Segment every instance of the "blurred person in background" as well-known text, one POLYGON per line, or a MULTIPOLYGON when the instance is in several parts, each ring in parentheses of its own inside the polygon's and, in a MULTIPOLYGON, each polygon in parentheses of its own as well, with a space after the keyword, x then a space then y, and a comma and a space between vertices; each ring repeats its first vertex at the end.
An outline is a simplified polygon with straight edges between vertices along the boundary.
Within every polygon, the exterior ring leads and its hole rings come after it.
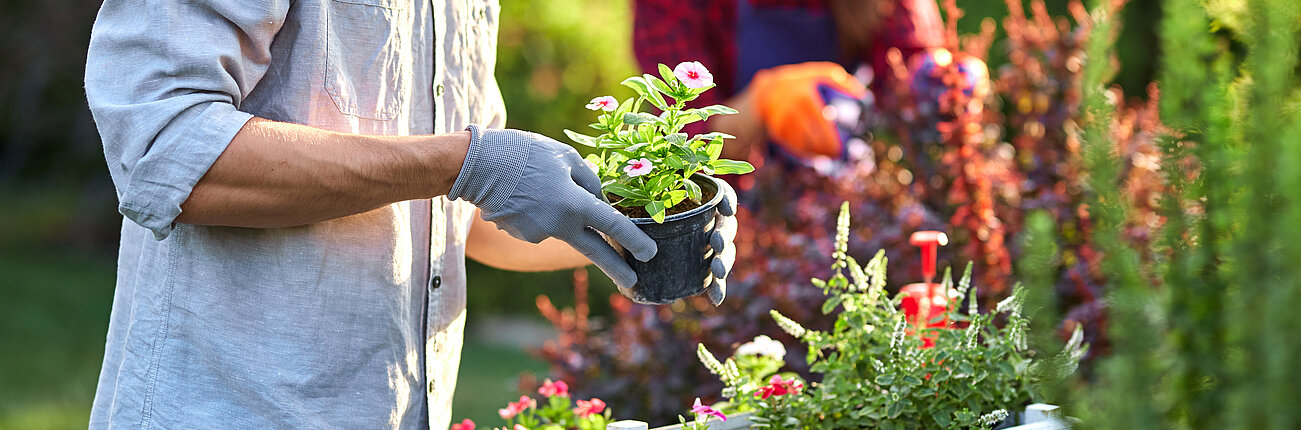
MULTIPOLYGON (((115 295, 103 364, 91 415, 90 428, 447 428, 457 373, 465 315, 465 257, 510 270, 555 270, 595 263, 620 286, 634 285, 637 277, 598 230, 644 261, 658 252, 653 241, 600 198, 601 183, 571 147, 534 133, 501 129, 506 111, 494 75, 498 18, 497 1, 333 0, 197 0, 193 1, 105 0, 92 30, 86 69, 86 90, 123 214, 115 295)), ((729 268, 731 212, 720 218, 716 291, 729 268)))
MULTIPOLYGON (((634 49, 642 69, 653 72, 657 63, 673 64, 685 60, 697 60, 714 72, 719 91, 705 93, 695 102, 701 106, 720 103, 735 107, 741 114, 714 118, 708 128, 737 136, 724 149, 725 156, 761 164, 772 155, 799 163, 818 157, 844 158, 848 133, 837 128, 837 115, 850 114, 849 122, 857 121, 858 112, 836 111, 834 100, 871 101, 869 87, 883 89, 892 75, 886 54, 898 48, 904 59, 941 47, 943 39, 942 25, 935 0, 635 0, 634 49)), ((749 178, 741 178, 741 190, 746 189, 749 178)))

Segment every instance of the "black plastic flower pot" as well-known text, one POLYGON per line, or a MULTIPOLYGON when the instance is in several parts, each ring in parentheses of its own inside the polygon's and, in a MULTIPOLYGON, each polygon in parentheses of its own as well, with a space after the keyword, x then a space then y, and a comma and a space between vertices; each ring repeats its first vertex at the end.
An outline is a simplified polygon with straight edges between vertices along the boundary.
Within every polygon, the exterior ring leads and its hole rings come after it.
POLYGON ((702 189, 704 196, 713 193, 713 197, 700 206, 685 212, 667 216, 663 223, 656 223, 652 218, 630 218, 633 222, 655 241, 659 251, 650 261, 642 262, 620 247, 616 247, 638 276, 638 283, 630 288, 620 288, 622 294, 640 304, 669 304, 679 299, 703 293, 708 285, 710 268, 714 253, 709 241, 714 231, 717 208, 722 199, 718 178, 697 174, 692 178, 702 189))

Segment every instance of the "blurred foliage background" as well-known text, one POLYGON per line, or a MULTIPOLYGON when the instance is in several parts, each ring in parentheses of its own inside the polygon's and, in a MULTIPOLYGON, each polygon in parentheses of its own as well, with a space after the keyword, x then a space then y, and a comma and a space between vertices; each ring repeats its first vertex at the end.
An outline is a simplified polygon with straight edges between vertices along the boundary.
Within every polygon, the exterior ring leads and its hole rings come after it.
MULTIPOLYGON (((98 372, 111 302, 120 216, 116 211, 116 197, 105 167, 98 135, 84 100, 83 77, 86 46, 99 1, 49 0, 0 4, 0 106, 0 429, 84 428, 98 372)), ((575 0, 526 1, 503 0, 497 74, 509 110, 508 126, 562 138, 564 128, 582 129, 593 117, 582 105, 599 94, 629 95, 618 83, 638 70, 631 51, 631 14, 629 1, 575 0)), ((511 339, 496 339, 475 326, 500 315, 541 322, 534 297, 545 293, 561 308, 573 305, 569 272, 520 274, 500 271, 470 263, 470 322, 455 415, 486 421, 516 392, 515 378, 521 371, 542 372, 546 365, 525 353, 528 345, 511 339)), ((1127 24, 1118 43, 1122 69, 1115 81, 1135 95, 1152 79, 1154 27, 1134 23, 1156 22, 1158 2, 1134 1, 1125 10, 1127 24)), ((959 3, 969 13, 960 24, 963 33, 976 32, 983 17, 1001 17, 1006 8, 1002 0, 967 0, 959 3)), ((615 289, 604 276, 593 276, 591 305, 594 316, 609 315, 608 297, 615 289)), ((1055 15, 1065 12, 1065 0, 1048 1, 1055 15)), ((991 69, 998 67, 1004 59, 990 58, 991 69)))

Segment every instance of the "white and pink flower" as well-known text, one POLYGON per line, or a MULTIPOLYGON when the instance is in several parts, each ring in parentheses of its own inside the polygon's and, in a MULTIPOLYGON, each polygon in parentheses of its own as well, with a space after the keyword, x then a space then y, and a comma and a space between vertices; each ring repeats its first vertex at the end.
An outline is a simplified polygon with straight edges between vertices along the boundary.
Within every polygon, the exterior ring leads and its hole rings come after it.
POLYGON ((589 416, 603 412, 606 407, 605 402, 598 398, 593 398, 590 400, 577 400, 577 407, 573 409, 573 412, 581 418, 585 418, 589 416))
POLYGON ((562 381, 558 381, 554 382, 547 378, 537 392, 545 397, 564 396, 568 396, 568 386, 566 382, 562 381))
POLYGON ((712 74, 699 62, 693 61, 691 62, 682 62, 675 67, 673 72, 676 78, 689 88, 696 89, 707 87, 714 83, 712 74))
POLYGON ((601 96, 592 99, 585 107, 591 110, 600 110, 608 112, 616 110, 618 107, 618 102, 613 96, 601 96))
POLYGON ((726 421, 727 417, 721 412, 709 406, 702 405, 701 399, 697 397, 693 405, 691 413, 698 415, 709 415, 717 417, 722 421, 726 421))
POLYGON ((498 411, 500 418, 510 420, 520 413, 530 408, 536 408, 536 401, 528 396, 521 396, 518 402, 510 402, 506 408, 500 409, 498 411))
POLYGON ((647 174, 653 169, 653 162, 646 158, 629 160, 623 170, 631 177, 635 177, 647 174))

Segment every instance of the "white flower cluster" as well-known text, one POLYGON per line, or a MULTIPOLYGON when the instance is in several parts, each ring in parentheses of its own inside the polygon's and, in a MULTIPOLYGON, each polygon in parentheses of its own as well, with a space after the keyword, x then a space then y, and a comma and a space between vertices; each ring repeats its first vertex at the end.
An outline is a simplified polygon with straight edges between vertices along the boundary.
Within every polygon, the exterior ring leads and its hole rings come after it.
POLYGON ((1006 419, 1009 413, 1004 409, 999 409, 984 415, 979 418, 979 424, 985 427, 991 427, 1000 423, 1006 419))
POLYGON ((798 323, 783 315, 774 309, 770 311, 770 314, 781 329, 797 339, 804 340, 807 330, 798 323))
POLYGON ((772 339, 765 335, 759 335, 750 342, 743 344, 736 349, 736 354, 741 355, 766 356, 779 360, 783 360, 786 353, 786 349, 782 343, 772 339))
POLYGON ((711 373, 719 377, 727 386, 736 386, 740 381, 740 373, 734 361, 729 358, 725 363, 721 363, 716 359, 712 353, 707 350, 703 344, 698 344, 697 354, 700 361, 711 373))

